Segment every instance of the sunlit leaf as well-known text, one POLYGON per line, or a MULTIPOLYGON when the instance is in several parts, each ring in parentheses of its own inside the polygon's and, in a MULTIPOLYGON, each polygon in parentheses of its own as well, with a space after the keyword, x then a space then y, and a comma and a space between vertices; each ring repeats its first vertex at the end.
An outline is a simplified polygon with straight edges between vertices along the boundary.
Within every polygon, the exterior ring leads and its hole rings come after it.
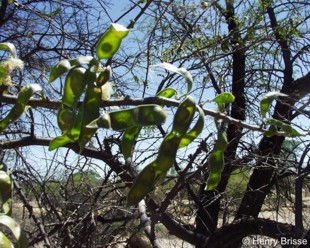
POLYGON ((208 160, 208 164, 210 169, 210 172, 208 177, 206 189, 204 189, 208 191, 210 190, 214 190, 218 185, 221 179, 221 175, 224 168, 224 161, 223 152, 221 151, 213 151, 209 156, 208 160))
POLYGON ((165 122, 167 116, 166 112, 163 108, 158 105, 154 104, 145 104, 147 105, 142 105, 132 108, 121 110, 116 111, 108 113, 105 113, 95 120, 88 124, 88 128, 110 128, 116 131, 120 131, 137 126, 159 125, 165 122))
POLYGON ((279 92, 268 92, 270 93, 265 94, 262 99, 260 103, 260 107, 261 115, 264 119, 265 118, 267 113, 269 110, 270 106, 274 100, 278 98, 279 97, 287 97, 287 95, 279 92))
POLYGON ((112 23, 108 30, 103 34, 98 43, 96 51, 97 55, 99 59, 107 59, 112 57, 118 50, 120 46, 123 39, 127 36, 130 31, 130 29, 128 29, 120 24, 112 23))
POLYGON ((73 68, 73 66, 79 66, 77 67, 84 65, 93 65, 97 66, 99 65, 99 61, 94 58, 95 57, 89 56, 82 56, 78 57, 79 58, 69 60, 70 64, 73 68))
POLYGON ((89 84, 86 91, 85 96, 82 107, 82 118, 81 129, 78 141, 80 149, 80 153, 84 148, 88 141, 90 141, 92 137, 95 133, 97 129, 98 128, 92 128, 88 126, 88 124, 99 117, 99 112, 101 101, 102 92, 101 91, 101 87, 97 87, 93 85, 89 84))

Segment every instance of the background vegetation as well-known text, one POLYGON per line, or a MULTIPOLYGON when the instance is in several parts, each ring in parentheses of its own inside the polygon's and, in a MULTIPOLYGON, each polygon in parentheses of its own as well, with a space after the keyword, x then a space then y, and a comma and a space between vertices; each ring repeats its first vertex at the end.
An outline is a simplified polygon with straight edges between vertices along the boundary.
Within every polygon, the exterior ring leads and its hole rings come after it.
MULTIPOLYGON (((189 0, 165 1, 70 1, 13 1, 1 0, 0 5, 0 42, 13 42, 24 65, 22 70, 13 70, 10 74, 11 85, 0 85, 0 115, 2 120, 16 102, 16 97, 22 86, 33 83, 39 84, 43 88, 44 98, 37 94, 28 102, 30 109, 1 133, 1 160, 11 171, 14 194, 13 214, 27 233, 30 247, 43 244, 47 247, 112 247, 117 245, 131 247, 138 242, 146 242, 142 246, 164 247, 162 236, 184 241, 196 247, 239 247, 243 238, 252 235, 263 235, 276 239, 283 237, 306 239, 310 244, 309 227, 309 144, 310 42, 309 22, 310 4, 306 1, 230 1, 195 1, 189 0), (120 146, 122 133, 100 128, 80 154, 77 143, 69 143, 64 148, 48 151, 49 142, 61 133, 57 124, 57 113, 60 106, 65 79, 61 78, 53 84, 47 84, 52 67, 62 59, 71 59, 83 55, 95 56, 95 48, 100 37, 113 21, 133 28, 116 55, 104 62, 103 66, 111 65, 113 92, 110 99, 101 102, 101 112, 122 109, 147 103, 159 103, 154 95, 167 87, 172 87, 181 94, 187 91, 183 76, 152 66, 164 62, 186 68, 193 77, 193 86, 190 93, 206 114, 203 132, 191 145, 178 151, 174 164, 168 175, 138 206, 126 207, 126 195, 138 172, 157 156, 160 143, 171 128, 171 120, 180 102, 176 99, 169 99, 164 103, 168 116, 166 124, 144 128, 138 138, 130 161, 124 159, 120 146), (217 138, 217 129, 213 120, 223 118, 223 127, 227 133, 228 145, 224 155, 225 165, 219 185, 213 190, 204 190, 210 171, 208 160, 217 138), (263 134, 270 126, 262 120, 260 104, 264 94, 275 91, 289 96, 275 99, 267 115, 290 125, 305 135, 301 137, 269 136, 263 134), (225 116, 219 116, 217 107, 211 100, 222 92, 231 92, 236 100, 224 109, 225 116)), ((1 52, 1 61, 7 60, 8 52, 1 52)))

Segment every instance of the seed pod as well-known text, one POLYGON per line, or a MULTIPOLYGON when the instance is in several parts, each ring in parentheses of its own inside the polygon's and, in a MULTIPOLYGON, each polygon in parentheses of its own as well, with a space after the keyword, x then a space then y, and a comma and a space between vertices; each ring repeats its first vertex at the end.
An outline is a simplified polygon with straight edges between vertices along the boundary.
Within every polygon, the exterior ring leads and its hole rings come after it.
POLYGON ((11 179, 8 173, 8 170, 4 171, 3 169, 4 169, 2 164, 0 164, 0 167, 2 167, 0 170, 0 187, 1 207, 1 214, 6 214, 10 215, 11 214, 12 206, 12 186, 11 179))
POLYGON ((50 141, 49 146, 49 151, 51 151, 58 148, 62 147, 69 143, 73 142, 75 141, 71 139, 67 134, 63 134, 63 135, 55 137, 55 138, 50 141))
POLYGON ((188 96, 179 106, 175 114, 173 124, 172 130, 179 136, 184 136, 187 131, 193 119, 196 107, 195 101, 192 97, 188 96))
POLYGON ((0 132, 1 132, 11 123, 15 121, 22 115, 26 108, 29 100, 34 93, 38 91, 41 91, 41 86, 37 84, 29 84, 31 85, 27 85, 22 88, 18 95, 17 102, 6 117, 0 120, 0 132))
POLYGON ((75 107, 80 97, 84 91, 85 87, 87 83, 86 69, 82 67, 75 67, 69 71, 66 77, 64 90, 62 102, 64 106, 71 107, 75 107))
POLYGON ((154 161, 152 163, 146 166, 139 174, 130 189, 127 195, 127 206, 135 205, 136 204, 144 198, 153 188, 156 183, 159 179, 162 173, 156 169, 156 165, 154 161))
POLYGON ((65 59, 63 60, 62 60, 53 67, 50 73, 49 79, 49 83, 53 82, 54 81, 62 75, 71 69, 72 66, 71 65, 69 60, 65 59))
POLYGON ((206 190, 213 190, 216 188, 220 181, 225 162, 224 159, 224 153, 228 145, 227 136, 226 132, 220 128, 218 128, 218 138, 215 145, 213 150, 210 155, 208 159, 208 163, 210 172, 207 182, 206 190))
POLYGON ((103 34, 98 43, 96 51, 97 55, 100 59, 107 59, 112 57, 118 50, 120 46, 122 40, 127 36, 130 31, 131 30, 119 24, 113 23, 112 23, 108 30, 103 34))
POLYGON ((98 75, 96 83, 97 83, 97 86, 101 86, 108 82, 110 79, 111 73, 112 75, 111 68, 110 66, 107 67, 103 68, 103 71, 98 75))
POLYGON ((221 178, 221 174, 223 170, 224 166, 224 159, 223 152, 219 151, 213 151, 210 155, 208 159, 208 162, 210 173, 207 181, 207 185, 206 190, 212 190, 216 188, 219 183, 221 178))
POLYGON ((63 132, 71 130, 74 124, 76 114, 73 109, 67 108, 60 108, 58 112, 57 119, 58 125, 59 127, 63 132))
POLYGON ((97 87, 92 84, 89 84, 87 88, 83 104, 81 129, 79 137, 79 143, 80 151, 82 151, 87 142, 90 140, 96 131, 96 128, 92 128, 88 127, 88 124, 92 121, 98 118, 99 114, 99 110, 101 101, 101 87, 97 87))
POLYGON ((134 108, 116 111, 109 113, 105 113, 98 118, 87 125, 91 128, 100 128, 98 127, 106 128, 110 128, 116 131, 120 131, 137 126, 158 125, 163 123, 166 119, 167 115, 163 108, 158 105, 153 104, 141 105, 134 108))
POLYGON ((180 142, 179 147, 180 148, 186 147, 188 145, 199 136, 203 129, 204 125, 204 113, 202 109, 198 106, 197 107, 199 114, 199 116, 197 121, 194 127, 188 132, 183 136, 180 142))
POLYGON ((136 127, 133 127, 126 129, 123 135, 121 145, 121 149, 126 161, 127 161, 128 158, 131 157, 133 150, 135 141, 138 136, 140 132, 142 127, 138 126, 134 126, 136 127))

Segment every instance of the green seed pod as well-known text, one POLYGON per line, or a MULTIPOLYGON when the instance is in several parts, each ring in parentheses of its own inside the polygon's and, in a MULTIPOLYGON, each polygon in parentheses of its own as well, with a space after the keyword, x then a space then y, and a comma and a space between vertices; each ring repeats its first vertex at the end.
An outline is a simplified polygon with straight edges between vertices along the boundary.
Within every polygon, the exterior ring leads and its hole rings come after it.
POLYGON ((141 105, 137 107, 123 110, 116 111, 109 113, 105 113, 96 120, 92 122, 87 125, 91 128, 100 128, 98 127, 106 128, 110 128, 116 131, 120 131, 137 126, 157 125, 162 124, 165 120, 167 115, 163 108, 158 105, 152 104, 146 105, 141 105))
POLYGON ((59 127, 63 132, 71 130, 74 124, 75 119, 76 115, 76 114, 74 110, 69 108, 60 108, 58 112, 57 119, 58 125, 59 127))
POLYGON ((196 106, 195 101, 192 97, 188 96, 187 96, 185 100, 180 104, 175 114, 172 128, 175 133, 179 136, 183 136, 187 131, 191 123, 195 113, 196 106))
POLYGON ((122 40, 127 36, 130 31, 131 30, 119 24, 113 23, 112 23, 109 29, 103 34, 98 43, 96 51, 97 55, 100 59, 107 59, 112 57, 118 50, 120 46, 122 40))
POLYGON ((136 125, 143 126, 154 125, 158 125, 164 123, 166 119, 167 115, 163 108, 158 105, 152 104, 148 104, 150 105, 141 105, 133 109, 133 116, 136 123, 136 125))
POLYGON ((57 64, 53 67, 50 73, 49 79, 49 83, 53 82, 54 81, 62 75, 68 71, 69 71, 72 66, 70 63, 70 61, 66 59, 62 60, 57 64))
POLYGON ((97 84, 97 86, 101 86, 105 84, 107 82, 108 82, 112 73, 111 71, 111 67, 109 66, 106 67, 102 69, 104 70, 98 75, 96 82, 97 84))
POLYGON ((127 195, 127 206, 131 206, 136 204, 140 202, 153 188, 159 177, 155 167, 155 162, 152 162, 152 163, 146 166, 139 174, 130 189, 127 195))
POLYGON ((57 148, 59 148, 64 146, 69 143, 73 142, 75 141, 71 139, 68 135, 64 134, 63 135, 56 137, 50 141, 49 146, 49 151, 51 151, 57 148))
POLYGON ((206 190, 212 190, 216 188, 219 183, 221 178, 221 174, 223 170, 224 166, 224 155, 222 151, 213 151, 210 155, 208 159, 208 163, 210 171, 209 177, 208 177, 206 190))
POLYGON ((204 126, 204 113, 202 109, 198 106, 197 107, 199 114, 199 116, 197 121, 194 127, 188 132, 183 136, 180 142, 179 148, 181 148, 185 147, 191 143, 191 142, 197 138, 202 131, 204 126))
POLYGON ((87 142, 90 140, 95 133, 97 129, 95 128, 89 128, 88 124, 99 117, 99 111, 101 100, 101 87, 97 87, 91 84, 89 84, 87 88, 83 104, 81 129, 79 137, 79 143, 80 151, 82 151, 87 142))
POLYGON ((227 147, 228 144, 227 135, 225 131, 221 129, 219 129, 218 132, 218 137, 214 150, 223 151, 225 151, 227 147))
POLYGON ((138 136, 140 132, 142 127, 138 126, 137 126, 126 129, 125 131, 122 138, 121 147, 122 152, 126 160, 130 157, 131 157, 133 150, 135 141, 138 136))
MULTIPOLYGON (((0 194, 2 207, 1 205, 1 214, 6 214, 10 215, 11 214, 12 206, 12 186, 11 179, 9 175, 7 170, 5 171, 1 168, 0 171, 0 194)), ((0 167, 2 167, 3 167, 2 163, 1 165, 0 163, 0 167)))
POLYGON ((6 117, 0 120, 0 132, 1 132, 11 123, 15 121, 22 115, 25 110, 27 106, 26 106, 31 96, 37 91, 41 91, 41 87, 37 84, 29 84, 31 85, 27 85, 22 88, 18 95, 17 102, 6 117))
POLYGON ((170 132, 172 133, 167 134, 160 146, 158 155, 156 161, 157 166, 159 170, 164 171, 168 171, 173 164, 175 160, 176 155, 180 141, 180 139, 174 132, 170 132))
POLYGON ((75 107, 80 97, 84 91, 87 81, 86 69, 82 67, 76 67, 71 69, 68 73, 66 78, 62 102, 64 106, 71 107, 75 107))

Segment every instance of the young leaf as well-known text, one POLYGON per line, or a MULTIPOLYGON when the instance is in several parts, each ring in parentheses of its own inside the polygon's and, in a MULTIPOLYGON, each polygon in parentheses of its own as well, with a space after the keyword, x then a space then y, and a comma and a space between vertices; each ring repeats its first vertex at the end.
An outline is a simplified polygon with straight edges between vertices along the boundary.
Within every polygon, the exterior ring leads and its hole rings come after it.
POLYGON ((261 116, 264 118, 266 118, 266 115, 269 109, 271 104, 272 104, 273 100, 277 99, 279 97, 287 97, 288 95, 278 92, 270 92, 266 94, 265 94, 262 99, 260 103, 261 116))
POLYGON ((165 63, 158 64, 153 66, 158 67, 160 67, 177 74, 181 75, 185 78, 187 85, 187 94, 191 91, 192 87, 193 81, 192 75, 184 68, 179 68, 169 63, 164 62, 165 63))
POLYGON ((123 39, 127 36, 130 31, 131 30, 119 24, 113 23, 112 23, 108 30, 103 34, 98 43, 96 50, 97 55, 99 59, 107 59, 112 57, 118 50, 123 39))

